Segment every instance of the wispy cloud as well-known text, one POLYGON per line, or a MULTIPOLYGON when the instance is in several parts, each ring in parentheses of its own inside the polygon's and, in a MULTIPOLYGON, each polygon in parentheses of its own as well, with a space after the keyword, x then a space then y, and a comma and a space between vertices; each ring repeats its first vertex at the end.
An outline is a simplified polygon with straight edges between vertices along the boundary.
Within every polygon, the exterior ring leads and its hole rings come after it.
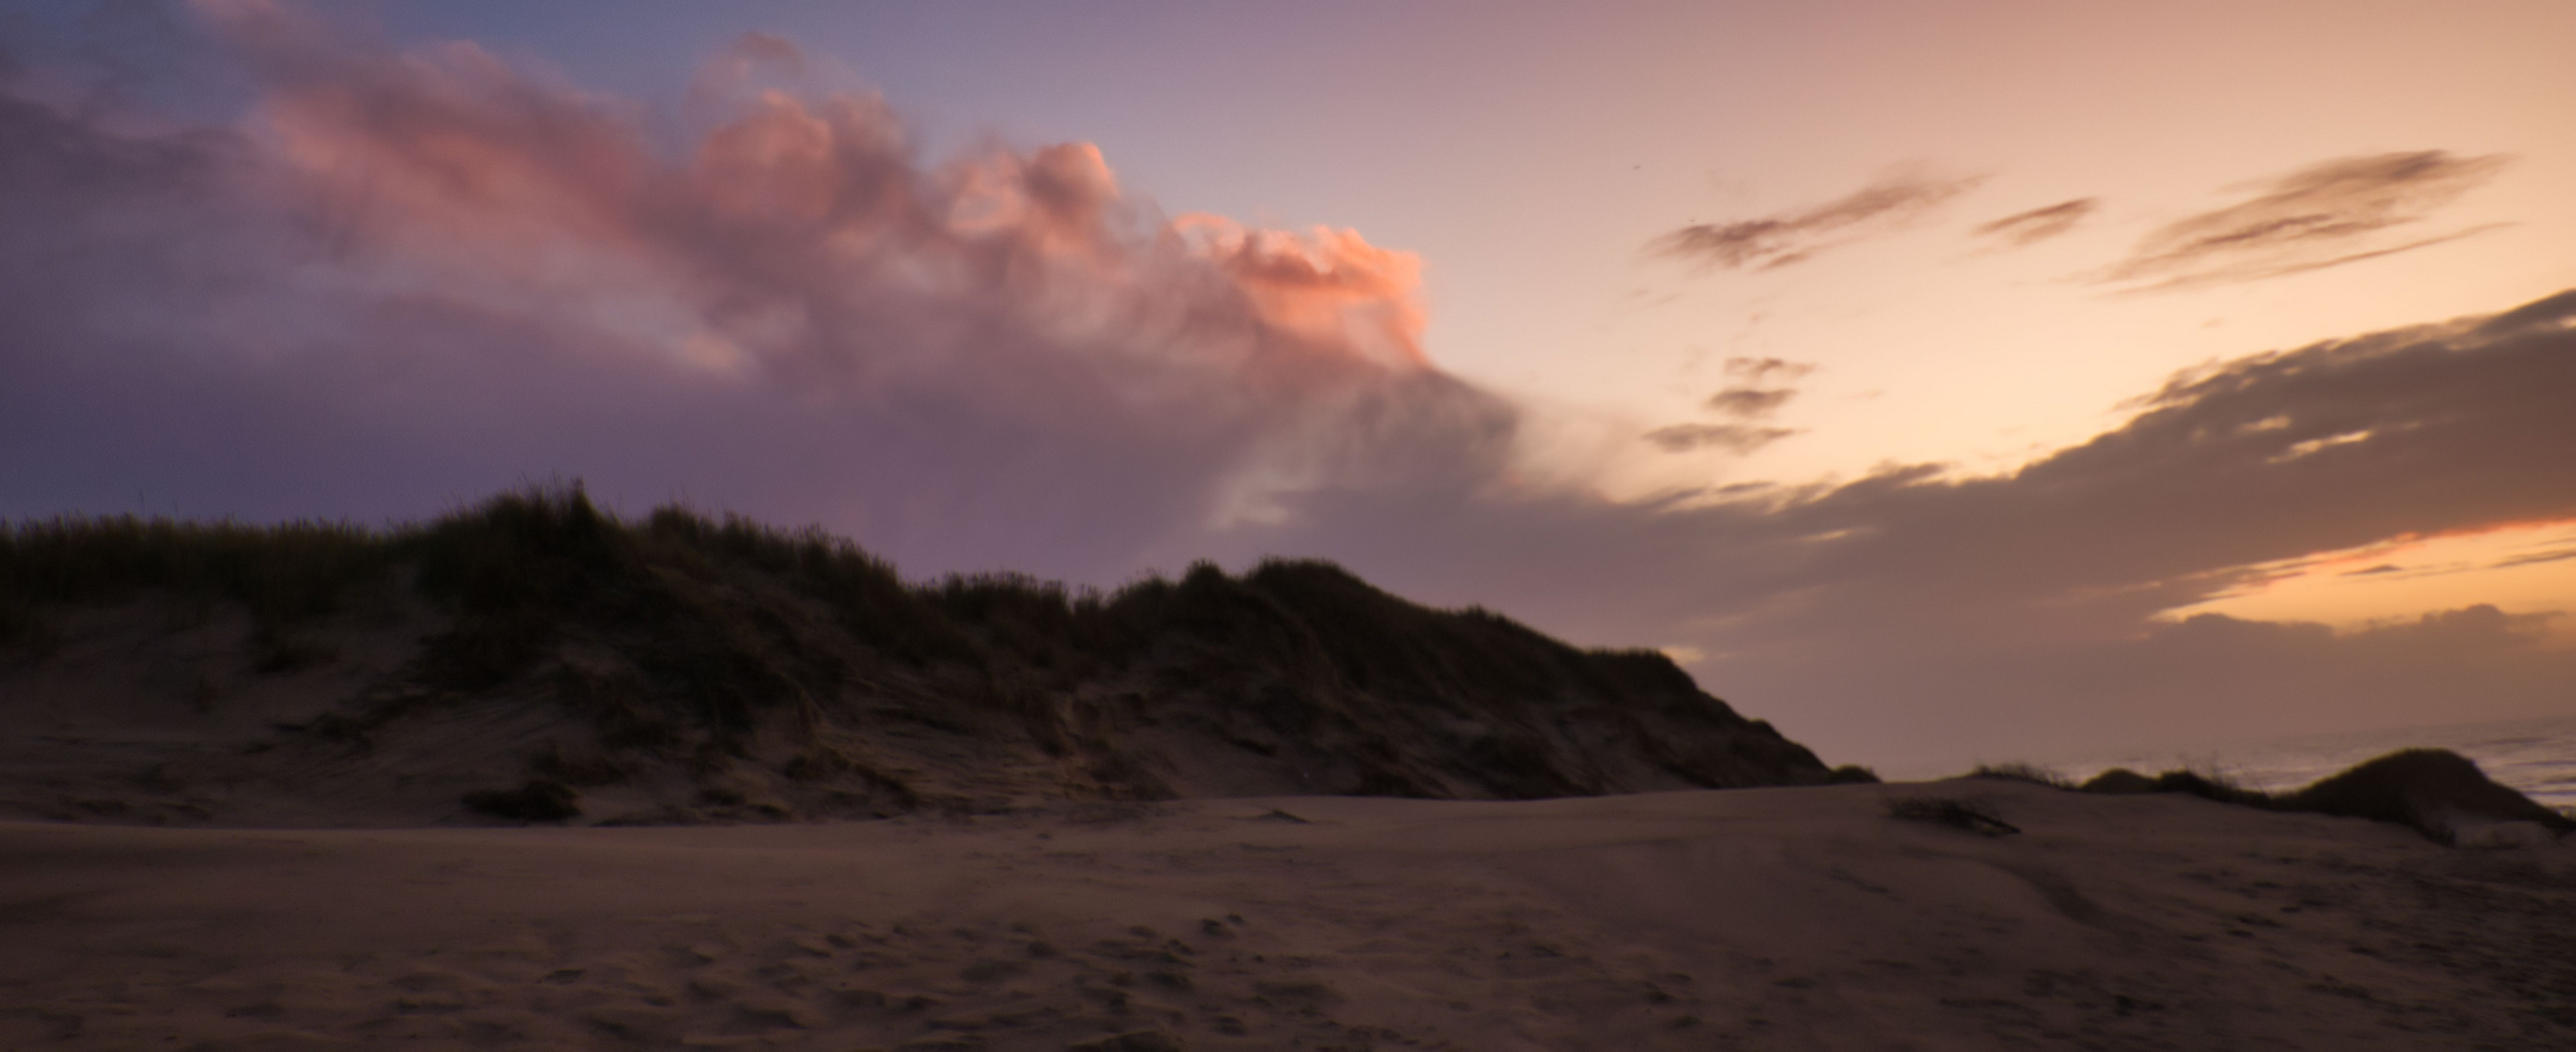
POLYGON ((1801 262, 1837 244, 1897 229, 1926 215, 1980 185, 1982 177, 1942 179, 1913 174, 1891 175, 1849 195, 1801 210, 1730 222, 1688 225, 1654 239, 1645 247, 1652 254, 1721 269, 1773 269, 1801 262))
POLYGON ((1802 433, 1803 429, 1756 425, 1750 422, 1769 419, 1800 393, 1789 385, 1815 371, 1814 364, 1792 362, 1776 357, 1733 357, 1724 362, 1724 372, 1734 383, 1707 398, 1702 408, 1738 422, 1722 424, 1688 423, 1656 428, 1640 437, 1666 452, 1686 452, 1719 448, 1742 456, 1802 433))
POLYGON ((2102 279, 2146 289, 2166 289, 2275 277, 2327 268, 2441 244, 2495 229, 2494 223, 2415 234, 2411 229, 2497 175, 2511 160, 2497 155, 2466 157, 2433 150, 2348 157, 2323 162, 2257 185, 2253 196, 2238 203, 2176 220, 2146 235, 2127 258, 2105 271, 2102 279))
POLYGON ((2100 199, 2088 197, 2070 200, 2011 215, 1981 224, 1973 229, 1974 235, 1995 240, 2010 248, 2023 247, 2067 233, 2098 211, 2100 199))
POLYGON ((1815 364, 1791 362, 1777 357, 1733 357, 1724 362, 1724 372, 1734 383, 1710 397, 1704 404, 1709 410, 1741 419, 1766 419, 1797 395, 1797 389, 1787 386, 1814 372, 1815 364))
POLYGON ((1731 357, 1723 364, 1725 374, 1743 383, 1757 384, 1776 378, 1783 382, 1793 382, 1815 372, 1818 367, 1814 364, 1793 362, 1777 357, 1731 357))
POLYGON ((1684 452, 1710 448, 1722 449, 1739 454, 1749 454, 1773 443, 1800 433, 1798 429, 1734 424, 1707 424, 1691 423, 1666 426, 1647 432, 1643 437, 1649 442, 1669 452, 1684 452))
POLYGON ((1768 418, 1799 393, 1795 388, 1770 388, 1730 387, 1711 396, 1704 404, 1709 410, 1744 419, 1768 418))
POLYGON ((2556 550, 2518 555, 2492 563, 2493 568, 2505 568, 2541 564, 2576 559, 2576 547, 2556 550))

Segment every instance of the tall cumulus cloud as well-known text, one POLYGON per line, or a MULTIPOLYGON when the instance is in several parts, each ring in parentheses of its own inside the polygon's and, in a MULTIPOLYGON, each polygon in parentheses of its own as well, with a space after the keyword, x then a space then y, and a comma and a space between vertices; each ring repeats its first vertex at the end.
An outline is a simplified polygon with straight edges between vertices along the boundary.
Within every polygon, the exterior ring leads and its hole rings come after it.
POLYGON ((137 132, 93 110, 0 93, 0 206, 16 247, 0 286, 10 320, 0 457, 23 466, 0 515, 78 506, 277 516, 323 506, 357 514, 416 514, 526 478, 579 473, 601 492, 646 502, 678 496, 831 523, 915 564, 956 566, 1008 550, 1047 573, 1108 574, 1159 532, 1276 515, 1281 496, 1314 485, 1420 485, 1489 472, 1512 438, 1514 411, 1429 365, 1420 348, 1419 261, 1345 230, 1263 231, 1211 216, 1166 217, 1125 191, 1094 146, 986 147, 934 163, 880 97, 796 90, 801 58, 787 40, 750 36, 708 65, 697 102, 718 116, 683 150, 658 148, 636 107, 533 76, 466 42, 399 51, 338 36, 292 10, 254 0, 196 5, 257 80, 258 104, 238 126, 137 132))

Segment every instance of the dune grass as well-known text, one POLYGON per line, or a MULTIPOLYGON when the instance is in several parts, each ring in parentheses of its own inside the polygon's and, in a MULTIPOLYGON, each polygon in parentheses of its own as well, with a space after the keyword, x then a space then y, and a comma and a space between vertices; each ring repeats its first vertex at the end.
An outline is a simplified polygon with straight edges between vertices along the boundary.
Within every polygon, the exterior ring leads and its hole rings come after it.
MULTIPOLYGON (((41 637, 54 607, 127 601, 148 592, 242 604, 264 625, 284 626, 344 611, 358 595, 407 586, 460 621, 432 656, 434 679, 458 687, 486 686, 524 670, 566 625, 590 621, 644 630, 726 613, 725 573, 745 568, 829 609, 850 633, 884 656, 911 667, 954 665, 1070 675, 1117 663, 1179 635, 1314 662, 1353 687, 1389 693, 1527 692, 1534 684, 1608 691, 1696 693, 1688 675, 1654 650, 1579 650, 1484 609, 1438 610, 1392 597, 1328 561, 1269 559, 1239 577, 1202 561, 1177 580, 1151 575, 1106 593, 1010 573, 951 575, 915 584, 857 545, 816 530, 783 531, 731 515, 716 519, 672 505, 631 524, 603 511, 576 485, 515 491, 428 522, 381 529, 325 521, 263 526, 125 516, 56 518, 0 524, 0 645, 41 637)), ((723 645, 674 656, 666 672, 697 683, 737 678, 746 668, 711 668, 762 648, 763 625, 719 623, 723 645)))
MULTIPOLYGON (((261 671, 286 671, 332 660, 297 628, 375 603, 422 603, 445 618, 405 673, 410 703, 545 681, 564 704, 591 717, 611 744, 678 755, 709 771, 722 766, 765 719, 782 718, 811 730, 830 719, 899 719, 973 737, 1024 736, 1049 755, 1079 759, 1099 782, 1145 797, 1167 792, 1113 744, 1147 695, 1200 698, 1214 718, 1266 727, 1240 744, 1341 736, 1373 795, 1433 795, 1458 770, 1505 797, 1541 797, 1601 791, 1597 765, 1567 751, 1566 712, 1601 720, 1664 768, 1706 785, 1875 779, 1857 767, 1831 772, 1766 724, 1737 716, 1659 652, 1577 649, 1484 609, 1437 610, 1385 593, 1328 561, 1270 559, 1237 576, 1201 562, 1176 579, 1150 575, 1105 592, 1001 572, 907 581, 886 561, 818 529, 786 530, 673 505, 629 521, 597 507, 577 484, 515 491, 429 521, 384 528, 310 522, 268 526, 114 517, 67 517, 0 525, 0 646, 43 659, 59 641, 58 618, 70 607, 155 597, 248 608, 261 671), (1423 762, 1440 725, 1487 726, 1465 756, 1423 762)), ((391 704, 323 728, 356 743, 404 709, 391 704)), ((851 761, 820 746, 787 769, 820 777, 846 771, 851 761)), ((546 811, 544 797, 490 797, 493 810, 546 811)))
POLYGON ((202 523, 126 516, 88 517, 70 516, 0 525, 0 648, 14 646, 44 657, 60 644, 60 631, 50 609, 69 605, 119 602, 147 591, 167 593, 190 602, 231 601, 249 609, 262 627, 270 630, 338 612, 354 593, 389 586, 394 548, 389 537, 347 524, 304 522, 258 527, 226 522, 202 523))

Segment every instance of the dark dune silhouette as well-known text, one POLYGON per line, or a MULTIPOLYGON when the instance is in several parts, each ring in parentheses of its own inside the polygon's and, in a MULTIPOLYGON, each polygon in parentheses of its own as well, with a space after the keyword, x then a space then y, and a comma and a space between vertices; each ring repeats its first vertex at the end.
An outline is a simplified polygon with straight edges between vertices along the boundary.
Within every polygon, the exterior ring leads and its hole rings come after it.
POLYGON ((2175 792, 2268 809, 2364 818, 2408 826, 2443 844, 2456 843, 2467 828, 2528 821, 2560 835, 2576 828, 2576 820, 2488 778, 2474 761, 2445 749, 2413 748, 2398 751, 2360 764, 2294 792, 2268 793, 2245 788, 2221 776, 2177 769, 2151 778, 2121 767, 2105 771, 2079 786, 2083 792, 2117 795, 2175 792))
POLYGON ((100 767, 82 789, 18 787, 15 809, 51 816, 306 823, 472 820, 664 822, 900 813, 925 806, 977 810, 1047 799, 1159 799, 1285 792, 1511 800, 1698 787, 1817 784, 1839 777, 1806 749, 1708 695, 1658 652, 1579 650, 1484 610, 1436 611, 1386 594, 1327 562, 1271 560, 1238 577, 1207 563, 1100 595, 1010 574, 913 584, 847 542, 667 509, 634 523, 601 512, 577 489, 515 493, 427 524, 383 533, 312 524, 268 528, 121 519, 21 523, 0 547, 0 606, 18 657, 1 671, 24 726, 98 750, 100 767))
POLYGON ((2279 802, 2290 809, 2392 822, 2415 827, 2438 840, 2453 840, 2463 825, 2500 822, 2535 822, 2559 834, 2576 829, 2576 821, 2506 786, 2493 782, 2469 759, 2442 749, 2408 749, 2375 759, 2286 796, 2279 802))

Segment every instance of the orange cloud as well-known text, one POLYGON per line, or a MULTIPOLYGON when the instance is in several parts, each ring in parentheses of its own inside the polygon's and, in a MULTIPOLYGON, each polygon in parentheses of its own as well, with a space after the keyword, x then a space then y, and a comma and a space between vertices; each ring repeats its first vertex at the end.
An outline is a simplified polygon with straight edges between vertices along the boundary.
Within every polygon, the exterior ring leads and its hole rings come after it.
POLYGON ((1213 263, 1251 297, 1264 320, 1323 346, 1342 345, 1371 361, 1398 368, 1428 368, 1420 341, 1426 318, 1416 295, 1421 265, 1418 255, 1373 246, 1354 230, 1318 227, 1304 235, 1283 231, 1247 229, 1223 217, 1193 213, 1176 218, 1173 228, 1186 236, 1199 255, 1213 263))

